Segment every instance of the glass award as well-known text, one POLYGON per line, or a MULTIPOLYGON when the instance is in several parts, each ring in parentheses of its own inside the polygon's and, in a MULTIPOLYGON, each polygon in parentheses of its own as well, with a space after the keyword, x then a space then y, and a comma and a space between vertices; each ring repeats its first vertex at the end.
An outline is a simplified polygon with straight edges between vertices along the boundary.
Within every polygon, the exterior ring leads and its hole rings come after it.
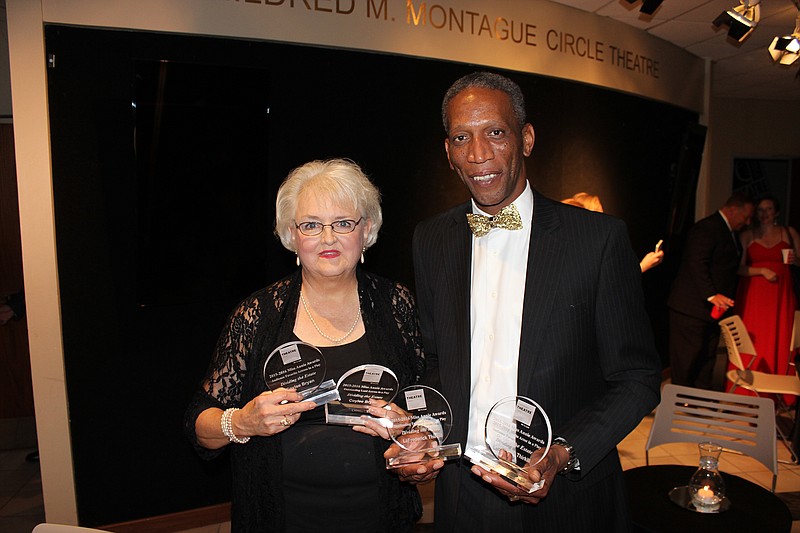
MULTIPOLYGON (((364 416, 370 416, 367 411, 369 407, 376 405, 369 400, 377 400, 379 406, 386 406, 395 399, 399 386, 399 382, 394 372, 384 366, 371 364, 366 364, 354 368, 343 374, 336 384, 336 388, 340 397, 338 401, 334 401, 326 404, 326 422, 330 424, 349 425, 364 425, 364 416)), ((380 418, 370 417, 387 427, 391 427, 391 421, 387 418, 380 418)))
POLYGON ((452 428, 453 420, 452 410, 444 396, 435 389, 422 385, 414 385, 405 388, 396 396, 395 403, 402 411, 400 418, 393 418, 391 438, 399 446, 399 452, 394 456, 387 459, 387 469, 399 468, 407 465, 423 463, 435 459, 447 460, 459 458, 461 454, 461 443, 445 444, 452 428))
POLYGON ((326 380, 326 361, 321 351, 313 345, 300 341, 292 341, 277 347, 270 353, 264 365, 263 376, 267 386, 271 391, 282 387, 294 389, 302 396, 304 401, 312 401, 319 406, 340 398, 334 380, 326 380))
POLYGON ((526 469, 539 463, 549 451, 552 439, 551 425, 548 416, 538 403, 528 398, 520 396, 512 396, 498 401, 489 411, 485 425, 485 445, 473 446, 466 451, 465 456, 474 464, 499 475, 509 482, 530 493, 540 489, 544 484, 544 479, 537 483, 530 480, 526 474, 526 469))

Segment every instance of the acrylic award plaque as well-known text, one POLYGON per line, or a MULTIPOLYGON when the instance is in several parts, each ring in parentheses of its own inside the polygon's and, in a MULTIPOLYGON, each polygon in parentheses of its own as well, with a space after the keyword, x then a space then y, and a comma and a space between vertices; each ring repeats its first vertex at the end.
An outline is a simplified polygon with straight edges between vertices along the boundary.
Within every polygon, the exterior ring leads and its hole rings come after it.
POLYGON ((272 351, 265 362, 263 374, 266 385, 271 391, 282 387, 294 389, 303 397, 303 401, 314 401, 318 406, 340 398, 334 380, 326 380, 326 363, 323 354, 316 346, 300 341, 292 341, 279 346, 272 351))
POLYGON ((394 417, 390 436, 399 448, 397 455, 387 459, 387 469, 398 468, 408 465, 422 463, 435 459, 447 460, 461 457, 461 443, 446 444, 453 422, 453 415, 449 404, 443 395, 433 388, 422 385, 414 385, 402 389, 395 399, 395 403, 402 411, 399 418, 394 417))
POLYGON ((475 446, 466 451, 465 456, 474 464, 499 475, 509 482, 530 493, 540 489, 544 484, 544 479, 536 484, 528 478, 525 471, 526 467, 535 466, 545 457, 550 448, 552 437, 551 425, 548 416, 538 403, 526 397, 514 396, 499 400, 490 410, 487 416, 485 427, 485 445, 475 446))
POLYGON ((349 425, 364 425, 364 417, 366 416, 377 420, 385 426, 392 424, 388 418, 380 418, 370 417, 367 411, 369 407, 377 405, 369 400, 376 400, 379 406, 385 406, 394 400, 400 385, 394 372, 384 366, 372 364, 366 364, 354 368, 343 374, 336 384, 336 388, 340 397, 338 401, 334 401, 326 404, 326 422, 330 424, 349 425))

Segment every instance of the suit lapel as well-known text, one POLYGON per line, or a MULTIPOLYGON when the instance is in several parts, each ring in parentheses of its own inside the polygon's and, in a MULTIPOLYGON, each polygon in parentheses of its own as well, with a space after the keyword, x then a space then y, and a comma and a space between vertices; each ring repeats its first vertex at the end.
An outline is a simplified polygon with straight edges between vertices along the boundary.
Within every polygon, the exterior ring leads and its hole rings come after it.
POLYGON ((518 368, 518 394, 522 394, 531 386, 528 382, 538 361, 537 346, 542 346, 542 338, 548 323, 547 317, 551 314, 555 300, 558 282, 562 277, 568 243, 558 238, 557 231, 561 223, 553 201, 542 196, 534 191, 534 211, 525 288, 518 368))
POLYGON ((734 250, 738 258, 740 258, 742 253, 741 246, 736 233, 729 228, 727 223, 719 211, 716 214, 716 224, 719 235, 719 241, 725 243, 725 247, 734 250))
MULTIPOLYGON (((559 281, 562 277, 568 243, 558 238, 558 230, 561 224, 554 202, 534 192, 534 211, 525 287, 525 292, 518 364, 518 394, 524 394, 530 387, 529 381, 538 361, 536 347, 540 346, 554 305, 559 281)), ((469 401, 470 367, 470 304, 472 235, 466 222, 466 214, 469 210, 469 203, 462 209, 455 210, 448 221, 442 250, 445 275, 439 279, 448 280, 448 298, 441 312, 455 315, 457 326, 447 342, 453 342, 453 354, 467 354, 463 361, 449 361, 448 374, 443 379, 453 378, 451 390, 456 391, 456 397, 447 399, 462 412, 460 417, 466 424, 469 401)))
POLYGON ((470 307, 472 235, 466 220, 466 213, 470 211, 470 204, 466 203, 462 209, 454 210, 447 229, 443 245, 443 263, 445 271, 442 279, 447 280, 449 285, 448 292, 447 308, 439 311, 453 314, 456 326, 449 341, 453 343, 453 349, 451 353, 468 355, 465 360, 454 361, 448 368, 448 373, 452 372, 453 384, 452 390, 457 390, 457 397, 448 400, 461 407, 465 425, 469 403, 470 365, 471 344, 470 339, 470 307))

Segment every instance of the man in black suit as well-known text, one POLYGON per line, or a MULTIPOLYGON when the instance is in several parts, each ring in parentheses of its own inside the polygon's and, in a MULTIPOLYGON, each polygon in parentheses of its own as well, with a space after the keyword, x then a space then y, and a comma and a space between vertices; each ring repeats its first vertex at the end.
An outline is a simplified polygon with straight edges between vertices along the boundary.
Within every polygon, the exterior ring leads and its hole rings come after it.
POLYGON ((724 312, 734 305, 732 297, 735 293, 738 279, 737 272, 740 263, 741 251, 737 232, 750 222, 754 211, 753 200, 741 193, 735 193, 719 211, 699 221, 689 230, 679 269, 668 299, 669 315, 669 347, 672 384, 708 389, 713 389, 713 373, 720 333, 718 322, 724 312))
POLYGON ((464 447, 483 442, 483 426, 488 409, 500 398, 518 395, 537 401, 552 420, 554 443, 544 460, 526 471, 532 481, 545 480, 544 488, 530 494, 489 472, 463 461, 445 466, 441 461, 403 468, 399 475, 413 482, 425 482, 436 476, 435 523, 437 532, 626 531, 628 524, 625 489, 616 446, 658 402, 661 369, 644 309, 639 266, 621 220, 550 200, 530 189, 524 164, 534 145, 534 128, 526 121, 524 97, 515 82, 494 73, 475 73, 458 80, 447 93, 442 106, 447 158, 470 192, 473 200, 419 224, 414 235, 414 258, 418 304, 426 358, 438 371, 438 385, 454 411, 451 439, 464 447), (466 219, 485 214, 493 220, 480 219, 474 235, 466 219), (489 227, 495 222, 512 229, 489 227))

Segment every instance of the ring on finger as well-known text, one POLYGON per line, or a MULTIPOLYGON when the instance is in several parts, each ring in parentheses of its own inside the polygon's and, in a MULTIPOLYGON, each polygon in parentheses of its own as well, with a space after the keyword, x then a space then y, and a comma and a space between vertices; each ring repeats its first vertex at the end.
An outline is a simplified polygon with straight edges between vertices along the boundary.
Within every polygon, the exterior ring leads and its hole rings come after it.
POLYGON ((281 420, 280 423, 282 426, 287 427, 292 423, 284 416, 281 420))
POLYGON ((514 502, 518 501, 519 500, 519 496, 511 494, 511 495, 508 496, 509 501, 514 502))

